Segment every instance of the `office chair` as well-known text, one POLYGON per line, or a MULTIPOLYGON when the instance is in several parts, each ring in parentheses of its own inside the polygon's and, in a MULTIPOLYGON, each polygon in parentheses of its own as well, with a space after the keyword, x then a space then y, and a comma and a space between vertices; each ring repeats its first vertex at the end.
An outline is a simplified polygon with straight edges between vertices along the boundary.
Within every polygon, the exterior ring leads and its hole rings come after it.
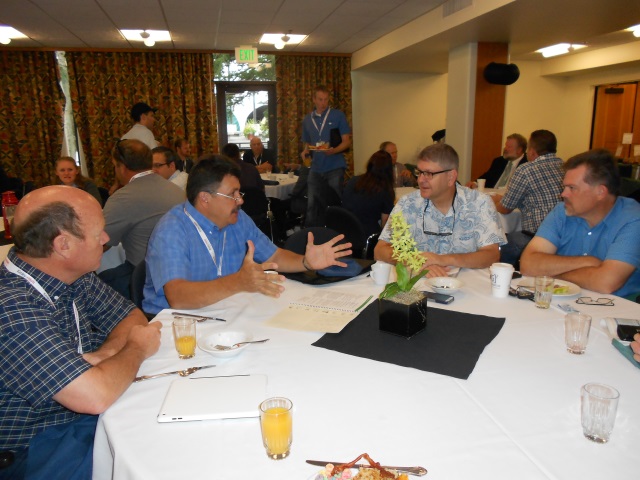
POLYGON ((325 243, 338 235, 338 232, 329 228, 321 227, 310 227, 298 231, 291 235, 286 241, 284 245, 284 249, 288 250, 301 255, 305 254, 308 237, 309 232, 313 233, 314 239, 314 244, 318 245, 319 244, 325 243))
POLYGON ((360 220, 350 211, 342 207, 336 206, 331 206, 326 209, 325 226, 345 235, 345 241, 352 243, 352 256, 355 258, 365 258, 366 253, 365 250, 368 238, 360 220))
POLYGON ((254 188, 245 189, 244 193, 242 209, 246 214, 250 216, 258 228, 264 233, 269 236, 272 242, 274 241, 273 226, 273 222, 274 218, 271 210, 270 201, 262 190, 254 188))
POLYGON ((142 260, 134 269, 131 276, 130 287, 130 293, 131 299, 138 308, 142 309, 142 302, 144 297, 143 292, 146 279, 146 261, 142 260))

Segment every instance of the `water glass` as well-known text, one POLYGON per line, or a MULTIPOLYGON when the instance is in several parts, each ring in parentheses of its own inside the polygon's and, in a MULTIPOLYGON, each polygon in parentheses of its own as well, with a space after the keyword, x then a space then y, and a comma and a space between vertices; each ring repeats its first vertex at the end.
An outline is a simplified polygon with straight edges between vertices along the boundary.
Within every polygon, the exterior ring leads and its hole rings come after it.
POLYGON ((285 459, 289 454, 292 441, 292 401, 283 397, 273 397, 262 402, 259 407, 260 413, 260 421, 263 443, 269 458, 276 460, 285 459))
POLYGON ((554 282, 554 278, 545 276, 539 276, 535 278, 535 290, 534 301, 536 307, 544 309, 548 309, 550 306, 553 294, 554 282))
POLYGON ((581 417, 584 436, 588 439, 597 443, 605 443, 609 440, 614 426, 619 398, 619 392, 614 388, 604 384, 592 383, 581 386, 581 417))
POLYGON ((565 340, 567 351, 573 354, 582 354, 585 352, 588 341, 592 318, 589 315, 582 313, 575 312, 565 315, 565 340))

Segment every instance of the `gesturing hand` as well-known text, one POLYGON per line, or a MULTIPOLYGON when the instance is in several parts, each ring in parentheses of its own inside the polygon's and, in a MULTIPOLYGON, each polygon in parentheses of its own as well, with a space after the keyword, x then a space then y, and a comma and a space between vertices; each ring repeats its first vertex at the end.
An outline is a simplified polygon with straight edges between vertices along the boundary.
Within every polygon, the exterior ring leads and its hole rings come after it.
POLYGON ((254 262, 254 256, 255 248, 252 241, 247 242, 248 249, 242 265, 237 275, 239 279, 242 290, 250 292, 259 292, 267 296, 278 297, 284 291, 284 287, 275 282, 284 282, 284 277, 270 273, 265 273, 265 270, 277 270, 278 265, 272 262, 270 263, 258 264, 254 262))
POLYGON ((336 245, 339 242, 344 239, 344 235, 339 235, 324 244, 318 245, 314 245, 314 238, 313 233, 309 232, 305 255, 307 264, 311 269, 316 270, 323 269, 333 265, 345 267, 348 265, 343 262, 337 261, 337 259, 351 254, 351 243, 336 245))

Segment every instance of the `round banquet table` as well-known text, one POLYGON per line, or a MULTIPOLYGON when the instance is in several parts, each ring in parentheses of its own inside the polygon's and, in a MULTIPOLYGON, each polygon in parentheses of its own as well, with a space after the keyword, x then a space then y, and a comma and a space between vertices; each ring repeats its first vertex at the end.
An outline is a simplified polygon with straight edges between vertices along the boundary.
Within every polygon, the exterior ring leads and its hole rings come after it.
MULTIPOLYGON (((198 336, 225 329, 246 329, 257 338, 271 338, 267 344, 252 345, 235 358, 219 360, 200 350, 191 360, 179 360, 173 346, 168 309, 156 318, 163 323, 161 350, 142 364, 139 375, 215 363, 217 367, 193 375, 267 374, 268 378, 267 396, 286 396, 294 402, 292 455, 278 462, 266 458, 257 418, 161 424, 155 420, 173 376, 133 384, 102 416, 98 423, 94 452, 94 479, 142 479, 205 478, 228 479, 313 479, 320 468, 305 464, 306 459, 347 462, 365 451, 382 464, 422 466, 430 471, 425 478, 491 480, 637 478, 638 465, 634 460, 640 440, 640 371, 614 349, 600 319, 606 316, 640 318, 640 305, 616 297, 614 307, 578 306, 594 318, 587 352, 580 356, 568 354, 564 346, 563 312, 555 307, 540 311, 528 300, 492 298, 488 269, 462 270, 457 278, 464 282, 453 303, 436 308, 507 318, 498 336, 485 348, 468 380, 464 380, 347 355, 310 345, 323 334, 266 327, 265 321, 302 294, 317 288, 376 295, 382 290, 365 275, 323 287, 312 287, 287 279, 285 293, 278 299, 248 293, 238 294, 200 312, 227 319, 227 323, 211 322, 198 323, 198 336), (609 384, 621 391, 615 428, 609 444, 597 445, 583 438, 580 422, 580 386, 591 381, 609 384)), ((575 297, 555 299, 574 304, 575 297)))
POLYGON ((288 200, 299 177, 295 176, 289 178, 287 174, 261 174, 261 178, 264 180, 275 180, 279 182, 279 185, 265 185, 265 193, 267 197, 276 198, 282 200, 288 200), (276 178, 269 178, 274 177, 276 178))

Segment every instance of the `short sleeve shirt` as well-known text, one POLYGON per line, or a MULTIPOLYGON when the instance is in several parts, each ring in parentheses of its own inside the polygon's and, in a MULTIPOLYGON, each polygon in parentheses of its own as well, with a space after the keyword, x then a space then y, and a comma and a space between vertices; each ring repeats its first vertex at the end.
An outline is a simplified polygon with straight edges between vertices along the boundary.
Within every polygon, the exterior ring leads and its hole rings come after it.
POLYGON ((217 267, 197 230, 185 212, 185 209, 202 229, 215 252, 217 265, 221 267, 221 277, 239 272, 247 251, 247 241, 251 240, 255 246, 254 261, 261 263, 269 259, 278 248, 256 226, 254 222, 241 209, 238 216, 238 221, 221 229, 199 212, 187 201, 171 209, 158 223, 150 239, 146 257, 147 273, 144 289, 143 311, 150 313, 156 313, 169 307, 164 291, 164 285, 171 280, 180 279, 197 282, 213 280, 219 278, 217 267))
MULTIPOLYGON (((303 142, 313 146, 319 142, 330 143, 330 133, 332 129, 338 129, 341 136, 350 133, 350 129, 343 111, 329 108, 320 115, 313 111, 304 118, 302 125, 303 130, 302 135, 303 142)), ((328 155, 317 149, 313 154, 311 170, 319 173, 323 173, 340 168, 346 168, 344 153, 340 153, 328 155)))
POLYGON ((618 197, 612 209, 603 220, 592 228, 583 218, 567 215, 563 204, 557 205, 544 220, 539 229, 536 236, 544 238, 553 244, 557 249, 556 254, 563 256, 593 256, 602 260, 617 260, 634 266, 635 270, 623 287, 614 293, 620 296, 625 296, 633 293, 640 292, 640 237, 640 204, 631 198, 618 197))
MULTIPOLYGON (((502 245, 506 243, 506 238, 503 232, 496 209, 490 197, 483 193, 462 186, 457 184, 456 195, 452 206, 445 216, 427 199, 422 197, 419 190, 402 197, 391 212, 392 217, 396 212, 401 212, 410 227, 412 235, 417 244, 418 250, 440 254, 469 253, 475 252, 488 245, 497 244, 502 245), (452 235, 442 236, 431 235, 424 232, 447 233, 452 232, 452 235)), ((391 243, 391 221, 386 225, 379 239, 391 243)))
POLYGON ((562 160, 553 154, 546 154, 540 156, 534 161, 525 164, 516 169, 508 184, 507 191, 501 201, 502 205, 509 210, 520 209, 522 213, 522 229, 529 232, 535 233, 545 217, 559 202, 562 189, 563 174, 562 167, 562 160))
POLYGON ((85 354, 99 348, 116 325, 134 309, 135 305, 114 292, 92 273, 82 276, 70 286, 36 269, 18 258, 13 248, 7 258, 39 283, 51 298, 53 306, 23 278, 11 272, 3 264, 0 270, 0 355, 3 363, 0 372, 0 450, 12 449, 27 446, 31 438, 49 426, 74 421, 78 415, 53 400, 53 396, 91 367, 77 350, 80 343, 85 354), (77 327, 73 310, 74 301, 81 321, 77 327))

